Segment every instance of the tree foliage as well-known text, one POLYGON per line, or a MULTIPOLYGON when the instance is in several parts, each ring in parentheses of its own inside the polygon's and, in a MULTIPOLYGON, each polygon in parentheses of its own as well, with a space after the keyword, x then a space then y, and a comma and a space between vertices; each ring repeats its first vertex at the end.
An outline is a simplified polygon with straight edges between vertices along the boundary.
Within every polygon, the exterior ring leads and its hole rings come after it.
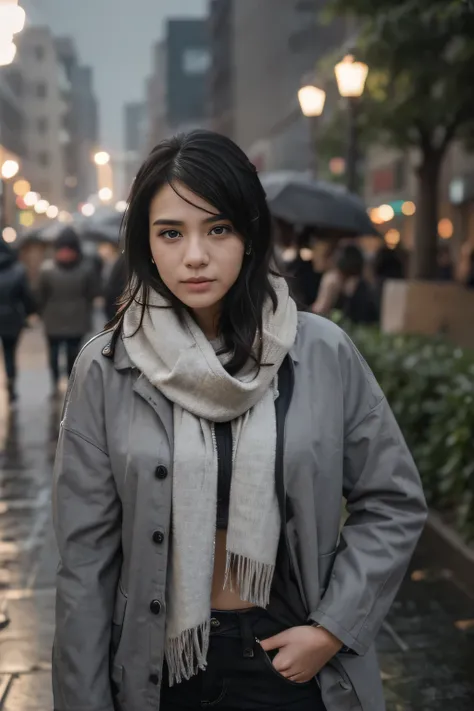
POLYGON ((471 3, 464 0, 394 0, 333 0, 330 11, 336 15, 353 14, 359 22, 360 30, 355 47, 356 55, 368 64, 370 70, 363 102, 363 110, 368 126, 385 141, 401 148, 417 146, 424 152, 434 151, 442 154, 452 140, 474 134, 474 94, 472 87, 474 60, 474 14, 471 3))

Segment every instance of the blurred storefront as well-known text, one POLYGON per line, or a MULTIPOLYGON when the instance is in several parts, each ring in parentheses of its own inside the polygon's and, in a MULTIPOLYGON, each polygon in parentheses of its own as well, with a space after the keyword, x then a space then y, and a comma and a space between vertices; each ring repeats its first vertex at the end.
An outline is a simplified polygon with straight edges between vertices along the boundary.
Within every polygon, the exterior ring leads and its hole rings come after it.
MULTIPOLYGON (((365 199, 370 211, 371 216, 390 247, 401 246, 408 250, 413 249, 417 193, 417 180, 416 176, 417 156, 414 151, 402 152, 382 146, 374 146, 369 151, 366 158, 365 199)), ((474 154, 467 152, 464 146, 458 143, 453 145, 446 155, 440 182, 438 235, 440 239, 452 245, 453 256, 458 254, 463 244, 470 243, 474 246, 474 154)))

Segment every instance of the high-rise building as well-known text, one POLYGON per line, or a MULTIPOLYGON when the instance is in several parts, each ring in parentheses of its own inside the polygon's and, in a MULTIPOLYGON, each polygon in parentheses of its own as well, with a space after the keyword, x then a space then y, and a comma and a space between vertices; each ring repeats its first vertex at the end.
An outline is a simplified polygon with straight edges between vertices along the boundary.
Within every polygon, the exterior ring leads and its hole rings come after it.
POLYGON ((125 171, 125 192, 128 192, 138 170, 142 162, 147 146, 147 106, 146 102, 133 102, 125 105, 125 163, 124 167, 125 171))
POLYGON ((214 130, 230 137, 234 136, 234 81, 235 73, 233 65, 233 46, 234 10, 235 0, 212 0, 210 6, 209 24, 211 63, 208 82, 208 94, 210 126, 214 130))
MULTIPOLYGON (((21 173, 18 177, 23 177, 26 166, 25 123, 22 104, 22 96, 24 88, 22 76, 16 64, 1 68, 0 73, 0 170, 6 160, 15 160, 20 166, 21 173)), ((11 184, 0 180, 0 212, 4 212, 0 217, 0 225, 16 225, 15 195, 11 184)))
POLYGON ((161 140, 169 135, 169 128, 167 122, 167 49, 165 41, 159 41, 153 46, 152 55, 152 72, 147 82, 147 149, 150 150, 161 140))
POLYGON ((67 106, 65 102, 65 96, 70 89, 65 69, 58 60, 56 41, 48 27, 30 26, 20 35, 18 51, 18 65, 24 78, 23 111, 26 120, 25 141, 28 158, 28 178, 35 191, 39 193, 52 204, 62 208, 66 206, 65 180, 67 176, 64 157, 65 146, 69 140, 67 129, 67 106))
POLYGON ((65 74, 67 86, 64 87, 62 94, 65 106, 64 128, 67 133, 64 144, 65 184, 65 195, 71 209, 77 209, 77 204, 87 200, 88 196, 95 192, 97 188, 95 167, 93 161, 93 155, 98 143, 98 119, 97 102, 93 92, 92 77, 92 69, 81 65, 73 40, 67 36, 56 40, 56 45, 58 60, 65 74))
POLYGON ((209 38, 209 27, 207 19, 173 19, 168 22, 165 42, 166 50, 166 89, 167 123, 172 132, 206 126, 208 117, 208 77, 211 61, 209 38))
POLYGON ((212 63, 210 87, 211 122, 216 129, 229 134, 250 156, 260 170, 285 169, 305 170, 313 167, 309 121, 302 116, 297 99, 297 92, 305 78, 314 81, 317 61, 330 51, 343 44, 349 32, 349 25, 343 21, 336 21, 329 25, 320 23, 319 12, 328 4, 326 0, 212 0, 210 26, 212 63))

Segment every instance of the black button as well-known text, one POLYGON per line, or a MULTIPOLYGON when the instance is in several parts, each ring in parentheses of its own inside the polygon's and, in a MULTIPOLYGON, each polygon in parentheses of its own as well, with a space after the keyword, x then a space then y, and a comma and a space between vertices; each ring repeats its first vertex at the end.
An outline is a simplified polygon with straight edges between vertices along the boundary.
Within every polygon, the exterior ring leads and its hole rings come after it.
POLYGON ((161 609, 161 604, 159 600, 153 600, 150 604, 150 609, 153 614, 157 615, 160 613, 161 609))
POLYGON ((156 468, 155 473, 156 478, 163 480, 167 478, 168 472, 166 467, 162 465, 161 465, 156 468))
POLYGON ((160 531, 155 531, 153 534, 153 542, 157 544, 162 544, 164 540, 164 534, 160 531))
POLYGON ((159 684, 159 675, 154 673, 150 675, 149 678, 150 683, 156 686, 159 684))

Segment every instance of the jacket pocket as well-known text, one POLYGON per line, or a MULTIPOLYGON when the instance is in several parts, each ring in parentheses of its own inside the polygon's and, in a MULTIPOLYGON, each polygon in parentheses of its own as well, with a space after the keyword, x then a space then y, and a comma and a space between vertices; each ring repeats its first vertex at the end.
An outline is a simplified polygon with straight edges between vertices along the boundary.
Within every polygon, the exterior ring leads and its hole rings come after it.
POLYGON ((261 646, 259 641, 257 640, 257 645, 258 652, 263 660, 265 665, 269 671, 273 674, 282 682, 289 685, 297 687, 303 687, 312 684, 313 680, 306 682, 296 682, 289 679, 285 677, 277 671, 273 664, 272 660, 268 654, 261 646))
POLYGON ((126 595, 123 591, 120 582, 117 588, 114 611, 112 623, 111 640, 111 646, 112 658, 116 657, 120 645, 125 618, 128 599, 126 595))
MULTIPOLYGON (((362 706, 361 702, 350 679, 341 663, 337 658, 333 658, 319 673, 319 679, 322 697, 325 707, 329 709, 336 708, 340 711, 369 711, 369 707, 362 706)), ((370 708, 370 711, 375 711, 375 709, 370 708)))

